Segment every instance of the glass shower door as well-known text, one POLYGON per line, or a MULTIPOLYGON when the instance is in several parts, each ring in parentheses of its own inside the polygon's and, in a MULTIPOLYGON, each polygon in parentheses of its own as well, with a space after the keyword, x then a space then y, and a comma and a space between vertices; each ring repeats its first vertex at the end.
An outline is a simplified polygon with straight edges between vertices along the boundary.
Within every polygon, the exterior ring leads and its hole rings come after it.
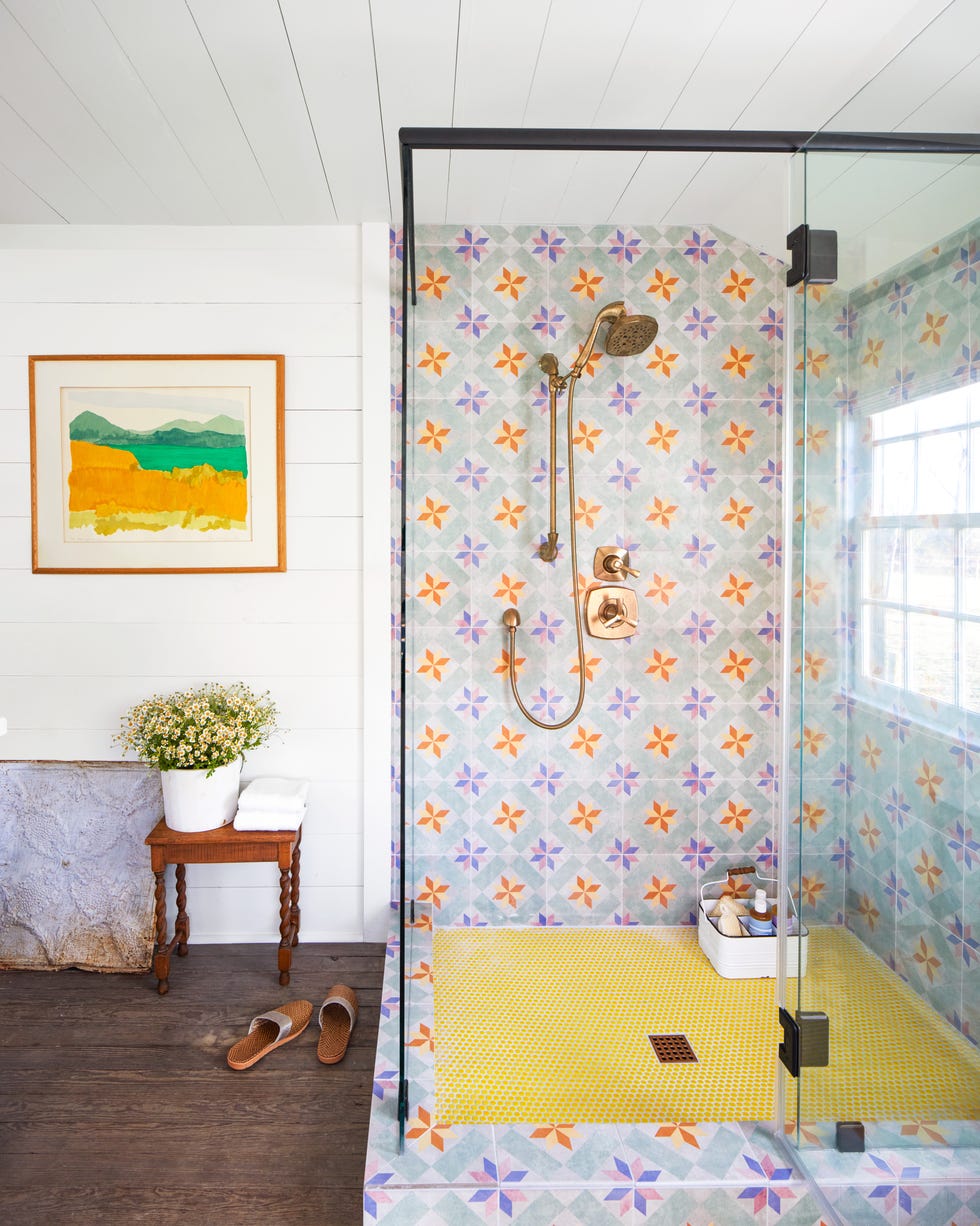
POLYGON ((809 152, 804 154, 803 215, 811 231, 835 231, 839 260, 834 283, 801 285, 795 289, 792 530, 788 785, 789 821, 796 826, 787 873, 801 919, 795 938, 804 972, 786 986, 803 1022, 803 1067, 787 1094, 798 1143, 841 1148, 974 1142, 980 1109, 980 889, 980 786, 980 590, 977 585, 980 520, 980 351, 976 348, 980 167, 977 155, 809 152), (827 1016, 828 1062, 822 1066, 823 1023, 827 1016))

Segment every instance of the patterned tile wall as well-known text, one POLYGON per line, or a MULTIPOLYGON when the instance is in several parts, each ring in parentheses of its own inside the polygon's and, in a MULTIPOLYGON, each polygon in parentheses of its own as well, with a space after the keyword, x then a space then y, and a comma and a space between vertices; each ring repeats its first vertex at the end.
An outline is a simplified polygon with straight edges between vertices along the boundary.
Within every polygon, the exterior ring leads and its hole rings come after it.
MULTIPOLYGON (((523 227, 423 227, 416 232, 418 303, 404 322, 393 307, 393 334, 408 327, 408 658, 411 739, 406 781, 411 823, 406 854, 415 897, 432 905, 436 923, 632 924, 693 922, 699 882, 748 857, 771 870, 774 845, 782 478, 780 460, 784 290, 779 262, 715 230, 523 227), (629 640, 586 639, 586 701, 579 717, 560 732, 541 732, 522 718, 508 689, 504 609, 519 608, 523 623, 516 643, 521 695, 538 717, 553 722, 573 709, 578 687, 568 529, 564 396, 559 403, 558 559, 546 564, 536 554, 548 526, 548 392, 536 359, 551 350, 567 371, 601 306, 616 299, 660 322, 654 345, 638 357, 613 359, 598 351, 576 391, 573 413, 579 587, 590 584, 596 546, 625 545, 637 570, 640 627, 629 640)), ((400 236, 393 236, 395 282, 400 282, 400 236)))
MULTIPOLYGON (((927 721, 881 694, 879 704, 843 698, 838 689, 847 649, 856 634, 854 589, 859 573, 857 534, 840 501, 844 473, 853 491, 868 479, 868 449, 861 414, 980 381, 980 343, 977 314, 977 225, 972 226, 847 294, 825 292, 808 300, 807 352, 798 359, 807 364, 808 401, 807 566, 802 585, 809 605, 804 667, 808 752, 804 753, 804 800, 839 819, 843 805, 845 829, 829 836, 843 882, 842 910, 847 924, 946 1018, 976 1043, 980 1034, 980 892, 976 886, 980 856, 980 717, 964 714, 958 721, 940 713, 927 721), (828 618, 812 607, 814 593, 828 597, 828 618), (846 427, 855 426, 851 450, 844 449, 846 427), (846 743, 832 730, 846 726, 846 743)), ((815 851, 825 833, 817 821, 805 838, 815 851)))

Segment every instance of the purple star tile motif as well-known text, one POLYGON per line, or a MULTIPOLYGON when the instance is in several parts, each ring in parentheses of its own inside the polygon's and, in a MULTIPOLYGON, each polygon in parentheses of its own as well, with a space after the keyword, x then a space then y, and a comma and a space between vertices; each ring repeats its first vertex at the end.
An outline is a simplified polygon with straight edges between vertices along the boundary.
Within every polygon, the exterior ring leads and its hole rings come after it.
POLYGON ((558 711, 564 700, 564 696, 554 688, 546 689, 542 685, 532 697, 530 708, 535 715, 548 721, 552 722, 556 719, 558 711))
POLYGON ((691 409, 693 414, 708 417, 710 412, 716 405, 718 393, 710 388, 707 384, 699 385, 692 382, 691 391, 688 398, 684 402, 684 407, 691 409))
POLYGON ((614 473, 607 478, 607 482, 614 485, 621 492, 631 492, 640 474, 640 468, 629 460, 620 458, 616 460, 614 473))
POLYGON ((840 761, 836 767, 832 781, 832 787, 839 788, 846 797, 850 797, 853 793, 853 789, 856 779, 855 774, 846 761, 840 761))
POLYGON ((538 767, 531 781, 531 788, 546 790, 549 795, 555 796, 561 786, 565 772, 554 768, 549 768, 547 764, 542 762, 538 767))
POLYGON ((972 934, 973 930, 972 925, 965 925, 959 915, 954 915, 952 924, 946 924, 949 930, 947 939, 962 959, 966 967, 971 967, 974 962, 980 962, 980 943, 972 934))
POLYGON ((707 492, 716 480, 717 467, 711 464, 708 458, 699 460, 693 458, 683 479, 685 483, 690 485, 700 492, 707 492))
POLYGON ((486 786, 487 772, 477 770, 470 764, 464 762, 462 767, 456 774, 455 787, 460 789, 464 795, 469 795, 475 798, 480 796, 482 789, 486 786))
POLYGON ((617 762, 609 772, 606 786, 618 796, 630 796, 638 785, 639 771, 632 767, 632 763, 628 762, 617 762))
POLYGON ((532 636, 536 637, 539 642, 555 643, 562 632, 561 627, 565 624, 563 619, 556 615, 551 615, 542 610, 537 615, 530 627, 532 636))
POLYGON ((480 692, 478 688, 463 687, 459 701, 455 707, 456 712, 466 715, 475 720, 479 720, 488 701, 488 696, 480 692))
POLYGON ((775 538, 771 535, 767 535, 764 545, 759 554, 759 559, 770 569, 782 567, 782 546, 781 539, 775 538))
POLYGON ((607 707, 607 711, 619 718, 631 719, 636 712, 640 698, 628 687, 623 688, 616 686, 607 707))
POLYGON ((756 780, 756 786, 765 793, 770 795, 778 791, 778 778, 776 768, 774 764, 770 762, 766 762, 764 766, 758 773, 756 780))
POLYGON ((465 609, 460 618, 456 619, 456 635, 462 637, 465 643, 479 646, 480 640, 488 634, 487 625, 488 619, 478 617, 465 609))
POLYGON ((457 391, 456 407, 462 409, 465 413, 479 416, 488 403, 489 391, 465 380, 461 390, 457 391))
POLYGON ((695 305, 688 314, 684 316, 684 331, 691 334, 695 339, 705 340, 710 338, 718 329, 718 316, 703 310, 695 305))
POLYGON ((709 556, 716 548, 715 542, 703 541, 697 535, 693 535, 690 542, 683 545, 684 559, 703 569, 707 569, 709 562, 709 556))
POLYGON ((760 485, 772 487, 777 492, 782 492, 782 462, 771 458, 758 470, 758 481, 760 485))
POLYGON ((542 259, 552 263, 557 263, 558 259, 566 254, 565 245, 567 240, 556 230, 552 232, 543 227, 537 236, 531 240, 532 246, 532 253, 542 259))
POLYGON ((699 718, 706 721, 717 696, 692 687, 682 707, 683 712, 689 714, 692 720, 699 718))
POLYGON ((464 228, 461 235, 457 237, 457 246, 454 253, 462 256, 466 264, 473 262, 479 264, 482 258, 488 252, 489 237, 484 235, 477 238, 476 231, 464 228))
POLYGON ((472 843, 469 838, 464 838, 461 844, 456 848, 455 863, 461 866, 464 871, 477 872, 481 867, 482 862, 488 851, 488 847, 472 843))
POLYGON ((689 616, 688 621, 682 632, 684 636, 690 638, 692 642, 696 641, 704 645, 718 632, 715 630, 716 620, 704 612, 692 610, 689 616))
POLYGON ((624 231, 617 229, 608 249, 608 254, 615 259, 620 266, 624 263, 631 265, 636 257, 640 254, 641 244, 640 238, 632 234, 628 237, 624 231))
POLYGON ((558 858, 564 850, 563 846, 556 844, 550 844, 545 838, 540 838, 537 843, 530 850, 530 861, 536 868, 554 872, 558 862, 558 858))
POLYGON ((760 397, 759 407, 766 412, 768 417, 782 416, 782 386, 769 383, 760 397))
MULTIPOLYGON (((682 857, 682 861, 692 865, 696 864, 699 870, 702 871, 715 861, 713 854, 715 847, 703 839, 699 840, 693 837, 688 842, 685 853, 682 857)), ((696 764, 692 763, 692 767, 696 764)))
POLYGON ((542 338, 555 339, 562 330, 566 315, 558 311, 557 307, 549 307, 543 304, 532 317, 532 329, 542 338))
POLYGON ((770 646, 781 641, 781 614, 770 610, 766 610, 762 624, 756 631, 757 635, 765 641, 770 646))
POLYGON ((630 843, 629 840, 623 840, 616 838, 606 857, 607 862, 626 872, 637 862, 639 847, 630 843))
POLYGON ((765 336, 770 343, 783 339, 783 312, 770 306, 759 318, 759 326, 758 331, 765 336))
POLYGON ((620 416, 632 416, 635 407, 640 398, 640 392, 630 383, 616 382, 614 395, 610 398, 609 405, 620 416))
POLYGON ((759 712, 768 718, 779 718, 780 706, 778 697, 772 687, 767 686, 759 698, 757 708, 759 712))
POLYGON ((464 335, 478 340, 489 327, 489 316, 486 312, 476 313, 468 303, 456 316, 457 320, 456 329, 462 331, 464 335))
POLYGON ((489 546, 487 542, 473 541, 468 534, 464 534, 455 557, 466 568, 472 567, 479 569, 481 561, 489 546))
POLYGON ((858 314, 855 308, 849 305, 841 310, 836 317, 833 330, 847 339, 853 339, 858 321, 858 314))
POLYGON ((460 484, 474 492, 479 492, 482 486, 488 479, 488 466, 476 464, 470 458, 464 458, 461 464, 456 467, 455 483, 460 484))
POLYGON ((951 265, 956 271, 952 279, 954 284, 971 285, 977 285, 977 274, 980 267, 980 252, 975 239, 969 242, 968 246, 959 248, 959 258, 951 265))
POLYGON ((693 263, 708 264, 711 258, 715 257, 718 253, 715 249, 717 245, 717 240, 713 238, 705 238, 698 230, 692 230, 691 235, 684 241, 683 250, 683 255, 691 259, 693 263))

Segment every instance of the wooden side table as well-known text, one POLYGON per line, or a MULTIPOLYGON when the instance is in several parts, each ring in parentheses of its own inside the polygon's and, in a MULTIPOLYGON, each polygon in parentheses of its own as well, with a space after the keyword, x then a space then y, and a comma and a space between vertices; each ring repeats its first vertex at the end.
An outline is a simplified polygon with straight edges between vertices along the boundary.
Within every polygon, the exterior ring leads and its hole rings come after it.
POLYGON ((270 831, 239 831, 230 824, 217 829, 198 833, 184 833, 172 830, 162 818, 144 841, 151 848, 151 865, 156 879, 155 892, 156 939, 153 968, 158 980, 158 992, 163 996, 169 989, 170 956, 175 946, 179 957, 187 954, 190 929, 186 905, 186 864, 277 862, 280 872, 280 941, 278 949, 279 984, 289 984, 293 946, 297 946, 300 921, 299 892, 300 845, 302 830, 270 831), (170 863, 176 866, 177 913, 173 938, 167 940, 165 869, 170 863))

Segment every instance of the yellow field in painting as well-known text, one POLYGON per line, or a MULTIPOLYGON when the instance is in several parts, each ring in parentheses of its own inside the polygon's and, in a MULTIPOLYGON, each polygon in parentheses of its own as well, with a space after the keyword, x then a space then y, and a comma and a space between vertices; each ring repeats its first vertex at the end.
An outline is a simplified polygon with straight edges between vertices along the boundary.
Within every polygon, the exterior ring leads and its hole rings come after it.
POLYGON ((173 525, 201 530, 244 527, 247 514, 247 482, 242 474, 234 471, 216 471, 208 465, 166 471, 141 469, 135 456, 127 451, 86 442, 71 441, 71 469, 69 477, 69 527, 92 526, 101 536, 128 529, 159 530, 173 525))
MULTIPOLYGON (((442 1123, 533 1122, 632 1122, 666 1120, 724 1121, 773 1118, 778 1029, 774 980, 728 980, 718 976, 700 949, 694 928, 598 929, 438 929, 433 936, 435 1083, 438 1118, 442 1123), (659 1064, 648 1035, 685 1033, 698 1057, 697 1064, 659 1064)), ((797 1087, 802 1088, 801 1119, 979 1118, 980 1056, 846 930, 820 927, 811 931, 803 1008, 824 1008, 831 1017, 831 1067, 805 1070, 799 1083, 788 1078, 789 1115, 795 1119, 797 1087)))

